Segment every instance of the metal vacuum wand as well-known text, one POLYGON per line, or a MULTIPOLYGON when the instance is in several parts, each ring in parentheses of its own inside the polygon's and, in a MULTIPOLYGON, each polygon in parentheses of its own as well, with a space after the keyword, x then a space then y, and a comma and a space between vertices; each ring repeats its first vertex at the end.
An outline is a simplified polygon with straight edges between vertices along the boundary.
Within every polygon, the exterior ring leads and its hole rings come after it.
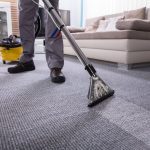
POLYGON ((114 90, 113 90, 108 86, 104 83, 104 82, 96 73, 96 71, 92 64, 89 61, 80 48, 76 42, 74 38, 70 33, 70 32, 65 25, 62 20, 58 13, 50 2, 49 0, 43 0, 43 2, 45 5, 49 15, 52 19, 58 28, 58 29, 62 31, 70 43, 72 47, 76 53, 76 54, 78 58, 85 67, 85 70, 87 70, 91 77, 90 82, 90 86, 88 94, 88 99, 90 99, 90 102, 88 106, 90 107, 95 105, 101 101, 113 95, 114 94, 114 90))
POLYGON ((50 0, 43 0, 43 1, 45 5, 48 10, 49 14, 54 21, 54 22, 59 29, 59 30, 63 31, 64 34, 68 40, 75 51, 79 60, 82 62, 85 67, 85 69, 91 74, 89 75, 95 76, 96 71, 95 70, 89 62, 83 53, 78 45, 75 41, 73 36, 71 35, 69 30, 66 27, 59 15, 52 5, 49 1, 50 0))

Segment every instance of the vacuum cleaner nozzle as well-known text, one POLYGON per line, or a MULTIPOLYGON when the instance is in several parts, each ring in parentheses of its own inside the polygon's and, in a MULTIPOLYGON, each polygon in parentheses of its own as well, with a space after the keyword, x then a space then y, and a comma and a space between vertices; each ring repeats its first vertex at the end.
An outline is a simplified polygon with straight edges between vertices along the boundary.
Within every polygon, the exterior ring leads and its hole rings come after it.
POLYGON ((96 75, 95 78, 93 75, 90 79, 90 85, 88 95, 88 99, 90 100, 90 104, 89 102, 88 107, 90 107, 94 106, 102 101, 106 99, 114 94, 114 90, 113 90, 108 86, 106 85, 102 79, 100 79, 100 77, 96 75))

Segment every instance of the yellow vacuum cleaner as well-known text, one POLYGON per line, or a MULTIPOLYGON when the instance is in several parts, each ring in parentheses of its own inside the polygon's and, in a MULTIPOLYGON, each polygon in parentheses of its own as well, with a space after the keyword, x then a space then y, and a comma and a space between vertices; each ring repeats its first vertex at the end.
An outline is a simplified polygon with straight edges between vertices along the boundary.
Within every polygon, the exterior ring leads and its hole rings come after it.
POLYGON ((20 38, 15 35, 12 35, 7 38, 3 39, 0 43, 0 52, 3 63, 4 65, 6 62, 7 61, 18 61, 23 51, 23 50, 20 38))
MULTIPOLYGON (((2 57, 3 64, 7 63, 5 62, 8 61, 18 61, 20 57, 23 52, 23 48, 22 46, 20 37, 19 37, 15 35, 11 35, 7 38, 6 38, 1 41, 0 42, 0 60, 2 57)), ((39 14, 38 13, 37 19, 34 23, 35 27, 35 38, 37 37, 41 29, 41 19, 39 14)))

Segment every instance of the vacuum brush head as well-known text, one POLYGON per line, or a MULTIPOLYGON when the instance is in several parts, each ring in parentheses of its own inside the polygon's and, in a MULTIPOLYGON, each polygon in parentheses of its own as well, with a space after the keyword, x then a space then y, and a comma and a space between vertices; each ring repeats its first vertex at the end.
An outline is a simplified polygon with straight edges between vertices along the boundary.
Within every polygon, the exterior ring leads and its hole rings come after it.
POLYGON ((89 102, 88 107, 91 107, 96 105, 102 101, 108 98, 114 94, 114 90, 113 90, 108 86, 104 83, 104 81, 100 79, 101 78, 97 76, 95 77, 91 77, 90 80, 90 85, 88 95, 88 99, 90 100, 90 104, 89 102))

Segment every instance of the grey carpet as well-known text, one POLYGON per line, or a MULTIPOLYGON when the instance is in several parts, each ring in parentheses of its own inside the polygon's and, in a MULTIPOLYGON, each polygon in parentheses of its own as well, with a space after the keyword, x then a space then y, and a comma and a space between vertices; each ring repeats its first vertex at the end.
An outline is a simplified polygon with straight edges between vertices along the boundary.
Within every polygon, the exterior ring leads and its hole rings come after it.
POLYGON ((58 85, 50 82, 48 69, 45 62, 44 55, 37 55, 35 58, 36 70, 31 72, 23 73, 15 75, 11 75, 7 73, 7 67, 11 66, 0 64, 0 150, 150 150, 150 72, 150 68, 136 69, 128 71, 119 70, 114 66, 107 65, 96 61, 92 61, 98 72, 105 82, 112 87, 116 91, 115 96, 104 101, 100 104, 92 108, 87 108, 88 101, 86 97, 89 85, 89 76, 83 69, 83 67, 76 58, 70 57, 65 57, 65 63, 64 72, 67 79, 64 84, 58 85))

